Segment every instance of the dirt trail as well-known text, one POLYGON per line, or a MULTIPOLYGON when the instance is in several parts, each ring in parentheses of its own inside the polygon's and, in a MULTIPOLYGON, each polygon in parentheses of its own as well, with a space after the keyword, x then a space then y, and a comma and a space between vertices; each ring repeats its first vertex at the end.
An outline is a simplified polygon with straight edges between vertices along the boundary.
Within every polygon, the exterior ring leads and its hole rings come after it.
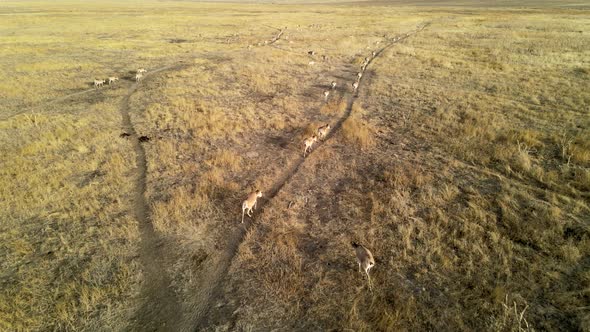
MULTIPOLYGON (((139 255, 144 271, 144 281, 141 297, 142 302, 126 330, 137 331, 181 331, 199 329, 204 326, 213 300, 219 293, 228 269, 247 231, 252 225, 252 219, 246 220, 243 226, 235 229, 228 237, 229 245, 217 254, 213 261, 208 263, 209 267, 201 276, 200 286, 196 296, 198 300, 196 308, 190 308, 192 313, 191 317, 182 317, 183 310, 178 297, 170 287, 171 281, 165 269, 166 263, 162 248, 163 243, 156 233, 149 217, 149 206, 145 196, 146 189, 147 167, 146 152, 133 125, 131 118, 130 99, 142 83, 133 81, 127 93, 121 101, 120 110, 122 121, 122 129, 128 134, 135 153, 136 170, 134 170, 135 188, 133 195, 135 216, 138 221, 141 238, 139 255)), ((262 213, 264 209, 298 171, 301 165, 305 162, 305 158, 300 157, 279 176, 272 187, 266 190, 266 197, 260 202, 258 214, 262 213)), ((334 125, 324 142, 328 140, 341 128, 342 124, 351 114, 353 106, 363 82, 362 78, 358 89, 348 99, 345 113, 334 125)), ((35 107, 10 115, 0 120, 5 120, 15 116, 29 112, 37 108, 78 96, 87 94, 97 89, 89 89, 64 96, 35 107)), ((144 81, 149 80, 150 76, 159 72, 180 69, 187 66, 182 60, 174 64, 153 69, 145 76, 144 81)), ((388 48, 422 29, 418 30, 389 41, 369 61, 367 66, 388 48)), ((280 39, 284 29, 274 38, 273 43, 280 39)))
MULTIPOLYGON (((127 330, 140 331, 178 330, 177 325, 180 321, 181 309, 177 296, 170 287, 171 281, 165 270, 166 262, 160 249, 162 242, 155 232, 149 216, 149 207, 145 197, 146 186, 147 166, 146 154, 131 120, 130 107, 129 103, 131 97, 137 90, 140 83, 135 81, 121 102, 120 110, 123 130, 130 135, 129 138, 132 144, 135 154, 136 169, 134 170, 135 184, 135 189, 133 193, 134 209, 135 216, 138 222, 141 238, 139 256, 143 267, 144 281, 141 297, 142 303, 132 320, 127 330)), ((183 64, 173 65, 157 68, 146 75, 146 80, 153 74, 167 70, 177 70, 183 68, 183 64)))
MULTIPOLYGON (((236 228, 229 237, 228 246, 223 250, 216 254, 215 261, 208 263, 210 268, 202 273, 199 290, 196 296, 198 300, 197 305, 193 310, 194 315, 191 320, 194 326, 193 330, 198 331, 203 329, 208 325, 210 310, 215 299, 220 298, 223 281, 240 244, 241 244, 246 233, 252 225, 252 219, 249 219, 244 222, 243 227, 236 228)), ((265 208, 298 171, 301 165, 305 162, 306 158, 300 157, 280 175, 271 188, 266 190, 266 194, 259 204, 257 215, 261 215, 265 208)), ((335 124, 324 141, 328 141, 341 127, 344 121, 348 119, 352 112, 353 106, 363 82, 361 78, 358 89, 350 96, 347 102, 347 106, 344 113, 335 124)), ((377 51, 375 57, 370 58, 364 72, 377 57, 390 47, 416 33, 422 30, 429 25, 427 23, 420 28, 396 38, 389 40, 387 44, 377 51)), ((321 147, 325 143, 320 143, 311 153, 321 147)))

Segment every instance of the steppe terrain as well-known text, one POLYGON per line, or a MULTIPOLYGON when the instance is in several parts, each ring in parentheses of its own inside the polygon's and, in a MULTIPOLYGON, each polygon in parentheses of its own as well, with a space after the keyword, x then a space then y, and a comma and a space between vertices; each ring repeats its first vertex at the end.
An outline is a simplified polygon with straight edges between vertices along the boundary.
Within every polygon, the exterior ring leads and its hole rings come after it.
POLYGON ((98 3, 59 0, 50 2, 2 1, 0 13, 0 331, 590 331, 590 5, 582 1, 453 1, 403 1, 300 3, 149 2, 103 1, 98 3), (377 265, 371 270, 372 290, 357 265, 351 242, 361 243, 373 252, 377 265), (304 159, 302 141, 326 123, 333 128, 304 159), (256 188, 263 191, 253 215, 240 224, 242 201, 256 188), (119 76, 115 84, 93 87, 93 80, 119 76), (147 69, 142 80, 134 80, 138 68, 147 69), (361 72, 357 91, 352 86, 361 72))

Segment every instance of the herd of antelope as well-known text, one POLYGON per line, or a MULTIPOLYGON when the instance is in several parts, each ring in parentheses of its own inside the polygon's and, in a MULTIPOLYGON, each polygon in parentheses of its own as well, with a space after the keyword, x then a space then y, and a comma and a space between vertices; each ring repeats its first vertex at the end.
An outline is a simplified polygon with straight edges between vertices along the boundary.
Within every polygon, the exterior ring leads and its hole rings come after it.
MULTIPOLYGON (((104 84, 108 82, 108 86, 113 84, 120 79, 118 78, 120 77, 113 76, 111 77, 106 78, 108 79, 95 79, 93 84, 95 88, 98 88, 103 87, 104 84)), ((136 73, 134 77, 135 81, 139 82, 143 77, 143 73, 147 73, 147 69, 141 68, 136 71, 136 73)))
MULTIPOLYGON (((352 245, 355 251, 357 262, 359 266, 359 270, 363 270, 366 274, 370 290, 372 290, 372 285, 369 273, 370 269, 375 265, 375 261, 371 251, 362 245, 353 242, 352 245)), ((332 129, 331 125, 328 123, 319 127, 313 135, 304 139, 302 143, 303 151, 303 157, 310 153, 314 144, 315 143, 326 139, 332 129)), ((263 193, 258 189, 248 194, 247 199, 242 202, 242 216, 241 223, 244 223, 244 217, 247 213, 248 217, 252 217, 253 210, 256 208, 257 200, 262 197, 263 193)), ((366 69, 372 58, 376 57, 378 53, 374 50, 369 57, 365 57, 359 71, 356 76, 356 80, 352 84, 353 94, 356 94, 361 80, 366 69)), ((325 103, 326 101, 327 103, 330 95, 330 90, 325 90, 323 94, 325 103)), ((331 91, 337 88, 337 82, 333 81, 330 83, 331 91)), ((309 50, 308 55, 314 56, 315 52, 309 50)))
MULTIPOLYGON (((359 269, 364 271, 367 277, 370 291, 372 289, 372 285, 369 273, 370 269, 375 265, 375 260, 370 250, 363 245, 353 242, 352 246, 355 252, 359 269)), ((329 134, 332 128, 329 123, 318 128, 315 134, 310 137, 305 138, 302 143, 303 149, 303 157, 310 153, 314 144, 320 140, 325 140, 329 134)), ((241 221, 243 224, 246 213, 251 219, 253 211, 256 207, 258 198, 263 196, 262 191, 258 190, 250 193, 242 203, 242 217, 241 221)), ((371 57, 365 57, 356 76, 356 80, 352 84, 352 89, 353 95, 356 94, 361 80, 366 69, 372 58, 374 58, 378 55, 378 51, 371 51, 371 57)), ((117 77, 109 77, 107 80, 103 79, 94 79, 94 88, 100 88, 108 81, 109 85, 113 84, 120 79, 117 77)), ((143 74, 147 72, 145 68, 141 68, 136 71, 134 78, 137 83, 143 78, 143 74)), ((276 42, 281 36, 286 28, 281 30, 277 36, 273 40, 264 42, 264 44, 269 44, 269 42, 276 42)), ((328 102, 331 91, 326 89, 323 93, 325 103, 328 102)), ((331 81, 330 86, 331 90, 335 90, 337 86, 337 82, 331 81)), ((306 53, 312 57, 316 55, 315 51, 309 51, 306 53)), ((393 42, 399 41, 402 37, 397 37, 390 40, 393 42)), ((321 57, 324 61, 328 60, 328 56, 324 55, 321 57)), ((310 61, 309 64, 314 65, 316 61, 310 61)), ((379 45, 380 41, 378 41, 374 44, 379 45)), ((249 50, 253 45, 248 45, 249 50)), ((409 37, 409 33, 404 36, 409 37)), ((424 26, 416 31, 423 29, 424 26)), ((259 42, 258 46, 263 45, 259 42)))

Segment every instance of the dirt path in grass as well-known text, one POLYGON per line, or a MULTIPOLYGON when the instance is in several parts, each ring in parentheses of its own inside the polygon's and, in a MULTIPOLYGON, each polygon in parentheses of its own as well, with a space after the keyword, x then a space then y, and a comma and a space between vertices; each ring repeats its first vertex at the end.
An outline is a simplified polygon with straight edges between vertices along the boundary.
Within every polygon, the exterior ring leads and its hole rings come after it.
MULTIPOLYGON (((133 125, 131 118, 130 98, 135 93, 142 82, 134 82, 121 102, 120 111, 122 119, 122 129, 128 134, 135 153, 136 168, 134 169, 135 189, 133 193, 134 209, 135 216, 138 222, 141 239, 139 257, 143 267, 144 280, 140 297, 141 305, 135 314, 127 330, 136 331, 159 331, 164 330, 177 331, 181 320, 181 307, 175 293, 170 287, 171 281, 166 271, 166 261, 160 246, 164 244, 155 232, 149 216, 149 206, 145 197, 146 186, 147 166, 146 154, 133 125)), ((156 73, 169 70, 177 70, 183 68, 184 64, 161 67, 150 72, 145 79, 149 80, 150 76, 156 73)))
MULTIPOLYGON (((204 271, 201 277, 199 290, 196 295, 198 304, 193 309, 194 316, 191 320, 194 324, 193 330, 199 331, 209 326, 211 322, 219 321, 223 319, 227 320, 231 315, 231 308, 223 308, 214 313, 211 309, 215 299, 220 299, 223 282, 228 270, 235 255, 247 232, 252 226, 252 219, 249 219, 244 222, 243 227, 236 228, 229 236, 228 246, 217 253, 214 261, 209 263, 210 268, 204 271)), ((276 180, 271 188, 266 189, 265 195, 259 203, 256 215, 261 215, 264 211, 265 207, 271 203, 273 199, 298 171, 301 165, 305 162, 305 158, 299 157, 296 161, 291 164, 276 180)), ((323 142, 318 145, 311 153, 319 148, 339 131, 344 121, 348 119, 351 114, 354 103, 358 97, 358 93, 363 86, 363 79, 361 78, 358 89, 348 98, 346 109, 344 113, 333 126, 333 128, 323 142)), ((403 34, 392 39, 388 40, 387 44, 377 51, 375 56, 370 58, 364 71, 386 50, 397 43, 424 29, 429 24, 425 24, 420 28, 409 33, 403 34)))

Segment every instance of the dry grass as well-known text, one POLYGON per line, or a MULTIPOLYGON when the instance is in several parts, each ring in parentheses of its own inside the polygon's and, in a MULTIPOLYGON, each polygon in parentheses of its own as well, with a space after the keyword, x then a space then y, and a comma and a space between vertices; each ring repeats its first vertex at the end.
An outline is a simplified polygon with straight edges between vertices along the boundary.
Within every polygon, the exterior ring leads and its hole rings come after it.
POLYGON ((117 329, 126 324, 128 311, 133 310, 132 296, 136 296, 140 271, 134 259, 138 237, 135 221, 130 214, 129 194, 133 188, 128 164, 129 144, 117 139, 118 115, 116 106, 106 102, 99 105, 87 107, 85 112, 77 112, 74 104, 59 115, 17 116, 0 124, 0 136, 2 155, 11 157, 3 160, 0 168, 2 224, 0 254, 2 258, 2 290, 0 294, 0 328, 4 330, 74 330, 117 329))
POLYGON ((588 37, 583 31, 588 22, 586 9, 500 9, 329 5, 237 5, 149 2, 138 9, 126 3, 74 4, 7 3, 17 14, 3 15, 1 60, 0 87, 4 117, 41 102, 42 108, 0 122, 0 153, 11 157, 0 162, 1 257, 0 330, 125 330, 142 297, 143 274, 137 260, 139 237, 132 211, 135 171, 135 152, 120 134, 119 106, 131 83, 124 79, 116 86, 46 106, 42 102, 83 90, 91 79, 118 73, 123 77, 137 67, 153 68, 183 60, 186 66, 149 76, 130 97, 131 118, 139 134, 148 136, 146 190, 152 224, 166 251, 167 264, 161 270, 170 276, 189 329, 196 305, 211 307, 203 322, 207 330, 339 330, 372 331, 415 330, 584 330, 590 327, 586 308, 589 287, 590 219, 590 142, 587 89, 588 37), (368 69, 351 115, 331 139, 317 146, 300 166, 302 137, 315 133, 319 124, 335 123, 343 116, 360 61, 388 37, 410 30, 423 21, 434 21, 431 27, 384 52, 368 69), (250 190, 276 188, 285 179, 289 179, 275 197, 265 197, 243 239, 239 234, 240 204, 250 190), (374 291, 369 293, 365 277, 357 271, 350 242, 361 242, 373 251, 378 262, 372 273, 374 291), (217 256, 236 252, 227 274, 218 275, 221 287, 210 302, 200 296, 204 277, 222 261, 217 256), (286 24, 284 38, 272 46, 245 47, 270 39, 286 24), (325 104, 322 93, 334 79, 339 84, 325 104))
POLYGON ((247 236, 230 271, 230 282, 226 285, 227 297, 217 303, 242 303, 232 323, 239 327, 269 329, 287 327, 303 330, 348 329, 363 331, 382 330, 478 330, 587 329, 588 316, 583 311, 585 294, 589 228, 587 222, 589 211, 584 181, 588 166, 584 162, 588 104, 582 81, 570 76, 562 77, 559 67, 585 60, 581 45, 587 45, 586 37, 564 38, 546 31, 578 31, 583 23, 574 11, 567 23, 549 13, 510 13, 500 11, 438 24, 385 54, 369 71, 371 85, 361 91, 364 112, 357 109, 344 124, 336 145, 315 152, 261 217, 259 226, 247 236), (369 294, 363 276, 356 273, 350 241, 359 241, 372 248, 378 261, 373 273, 375 291, 369 294), (558 56, 540 48, 539 38, 548 39, 544 47, 556 49, 552 38, 564 40, 560 47, 571 49, 576 55, 558 56), (544 75, 536 74, 536 63, 545 62, 544 75), (532 88, 545 94, 529 99, 532 88), (522 48, 534 48, 539 53, 519 53, 522 48), (530 82, 519 85, 511 84, 525 78, 530 82), (339 143, 354 143, 344 149, 339 143), (539 54, 552 54, 539 60, 539 54))
POLYGON ((332 98, 334 99, 329 100, 329 102, 322 106, 320 110, 321 113, 327 115, 337 115, 341 116, 345 111, 346 107, 346 101, 342 99, 338 99, 332 98))
POLYGON ((367 122, 363 121, 360 115, 362 113, 359 108, 355 108, 352 115, 342 124, 342 133, 345 139, 349 142, 363 149, 373 148, 375 144, 374 135, 374 130, 367 122))

